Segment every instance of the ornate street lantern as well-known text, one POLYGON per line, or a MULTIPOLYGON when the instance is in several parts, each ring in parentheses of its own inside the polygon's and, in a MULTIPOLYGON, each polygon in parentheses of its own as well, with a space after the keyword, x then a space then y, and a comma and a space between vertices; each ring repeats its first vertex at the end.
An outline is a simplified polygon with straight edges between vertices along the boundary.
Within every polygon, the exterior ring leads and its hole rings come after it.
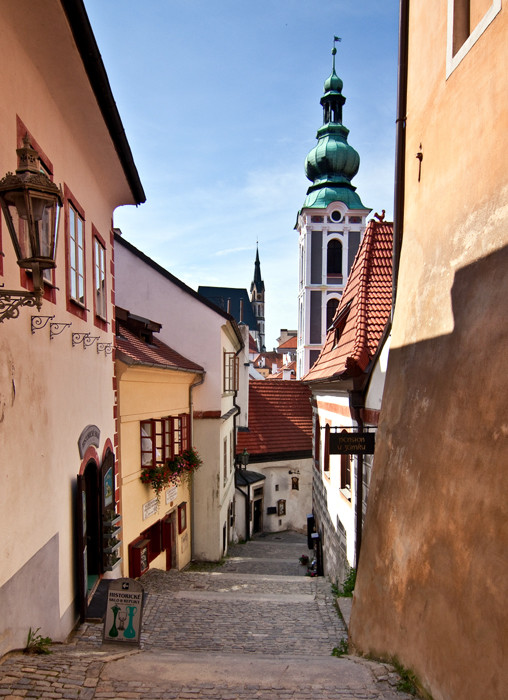
POLYGON ((19 308, 23 306, 36 306, 40 311, 44 287, 42 270, 56 268, 56 254, 59 214, 62 204, 62 193, 60 188, 42 171, 37 151, 32 148, 27 134, 23 140, 24 147, 17 149, 18 167, 15 174, 8 172, 0 181, 0 203, 12 241, 19 266, 32 271, 33 292, 0 289, 0 321, 19 316, 19 308))
POLYGON ((243 453, 239 454, 236 455, 236 459, 238 468, 242 469, 246 469, 247 466, 249 462, 250 455, 244 447, 243 453))

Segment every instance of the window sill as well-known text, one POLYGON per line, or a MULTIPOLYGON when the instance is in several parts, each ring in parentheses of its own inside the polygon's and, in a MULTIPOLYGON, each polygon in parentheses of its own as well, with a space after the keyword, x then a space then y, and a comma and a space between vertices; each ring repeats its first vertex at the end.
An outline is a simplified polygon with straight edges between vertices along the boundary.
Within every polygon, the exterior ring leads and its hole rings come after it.
POLYGON ((352 493, 350 488, 342 488, 338 490, 340 491, 341 496, 347 500, 349 504, 351 504, 352 498, 352 493))
POLYGON ((89 312, 91 310, 87 308, 84 303, 83 303, 78 300, 71 297, 69 297, 69 302, 74 306, 84 311, 89 312))

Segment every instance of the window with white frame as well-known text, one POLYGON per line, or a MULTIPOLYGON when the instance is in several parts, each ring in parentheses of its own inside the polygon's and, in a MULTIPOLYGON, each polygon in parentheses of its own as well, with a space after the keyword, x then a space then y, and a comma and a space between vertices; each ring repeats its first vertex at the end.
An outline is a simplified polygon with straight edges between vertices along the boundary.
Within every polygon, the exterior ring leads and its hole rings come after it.
POLYGON ((236 391, 238 390, 239 370, 239 360, 234 352, 228 352, 224 351, 223 386, 223 391, 226 393, 236 391))
POLYGON ((98 238, 94 238, 94 280, 95 302, 95 314, 105 320, 106 318, 106 250, 98 238))
POLYGON ((502 0, 448 0, 447 58, 446 65, 446 78, 451 74, 501 10, 502 0))
POLYGON ((84 231, 84 222, 81 216, 71 204, 69 204, 69 264, 70 286, 70 298, 81 305, 85 305, 85 254, 84 231))

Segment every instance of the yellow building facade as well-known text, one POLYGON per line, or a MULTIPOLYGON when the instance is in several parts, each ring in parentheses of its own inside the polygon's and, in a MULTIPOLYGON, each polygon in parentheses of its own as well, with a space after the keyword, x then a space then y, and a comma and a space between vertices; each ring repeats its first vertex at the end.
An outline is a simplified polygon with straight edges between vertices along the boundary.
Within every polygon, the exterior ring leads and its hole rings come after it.
POLYGON ((172 350, 155 337, 160 325, 136 316, 133 320, 128 312, 117 308, 117 332, 116 375, 118 396, 117 413, 119 444, 119 469, 121 528, 121 546, 124 576, 139 577, 151 567, 162 569, 183 568, 191 561, 192 524, 191 500, 192 472, 163 485, 157 492, 150 483, 142 483, 142 473, 155 467, 162 468, 169 462, 185 454, 192 446, 192 426, 190 408, 192 385, 202 381, 203 369, 172 350))

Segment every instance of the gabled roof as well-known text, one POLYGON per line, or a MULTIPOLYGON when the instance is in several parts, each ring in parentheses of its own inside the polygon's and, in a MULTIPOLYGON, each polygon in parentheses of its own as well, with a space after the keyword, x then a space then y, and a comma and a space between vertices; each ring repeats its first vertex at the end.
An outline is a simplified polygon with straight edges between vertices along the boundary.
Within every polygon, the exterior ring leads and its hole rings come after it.
POLYGON ((238 431, 237 451, 242 452, 245 448, 251 456, 285 455, 289 456, 296 453, 312 453, 312 409, 310 401, 311 395, 310 389, 300 381, 281 381, 268 379, 264 381, 250 381, 249 386, 249 429, 238 431))
POLYGON ((296 350, 297 348, 297 338, 298 337, 294 336, 289 338, 284 342, 278 346, 278 351, 291 350, 296 350))
POLYGON ((368 225, 350 273, 346 286, 331 327, 328 331, 324 346, 316 362, 303 379, 307 382, 335 379, 346 379, 360 375, 364 372, 375 354, 387 323, 390 317, 392 290, 392 256, 393 224, 371 220, 368 225))
POLYGON ((266 479, 266 475, 260 473, 245 469, 237 469, 235 472, 235 486, 242 486, 251 485, 266 479))
POLYGON ((284 379, 285 372, 290 371, 291 373, 291 380, 296 379, 296 361, 293 361, 281 366, 277 372, 271 375, 270 379, 275 379, 280 380, 284 379))
POLYGON ((119 333, 116 338, 116 357, 128 365, 139 365, 165 369, 170 369, 190 372, 203 373, 204 369, 199 365, 181 355, 154 337, 149 344, 132 332, 123 322, 119 321, 117 325, 119 333))
POLYGON ((251 331, 258 331, 258 325, 247 290, 239 288, 216 287, 206 286, 198 286, 198 294, 210 301, 220 308, 229 313, 234 317, 237 323, 243 323, 247 325, 251 331))
POLYGON ((253 363, 256 368, 266 368, 271 370, 274 364, 278 367, 282 366, 283 361, 283 357, 275 351, 269 351, 267 352, 263 352, 258 354, 253 363))
POLYGON ((244 344, 238 325, 232 315, 226 312, 211 301, 207 299, 191 288, 182 281, 129 242, 122 236, 120 229, 114 228, 114 237, 115 245, 119 244, 148 266, 187 294, 230 322, 242 348, 244 344))

